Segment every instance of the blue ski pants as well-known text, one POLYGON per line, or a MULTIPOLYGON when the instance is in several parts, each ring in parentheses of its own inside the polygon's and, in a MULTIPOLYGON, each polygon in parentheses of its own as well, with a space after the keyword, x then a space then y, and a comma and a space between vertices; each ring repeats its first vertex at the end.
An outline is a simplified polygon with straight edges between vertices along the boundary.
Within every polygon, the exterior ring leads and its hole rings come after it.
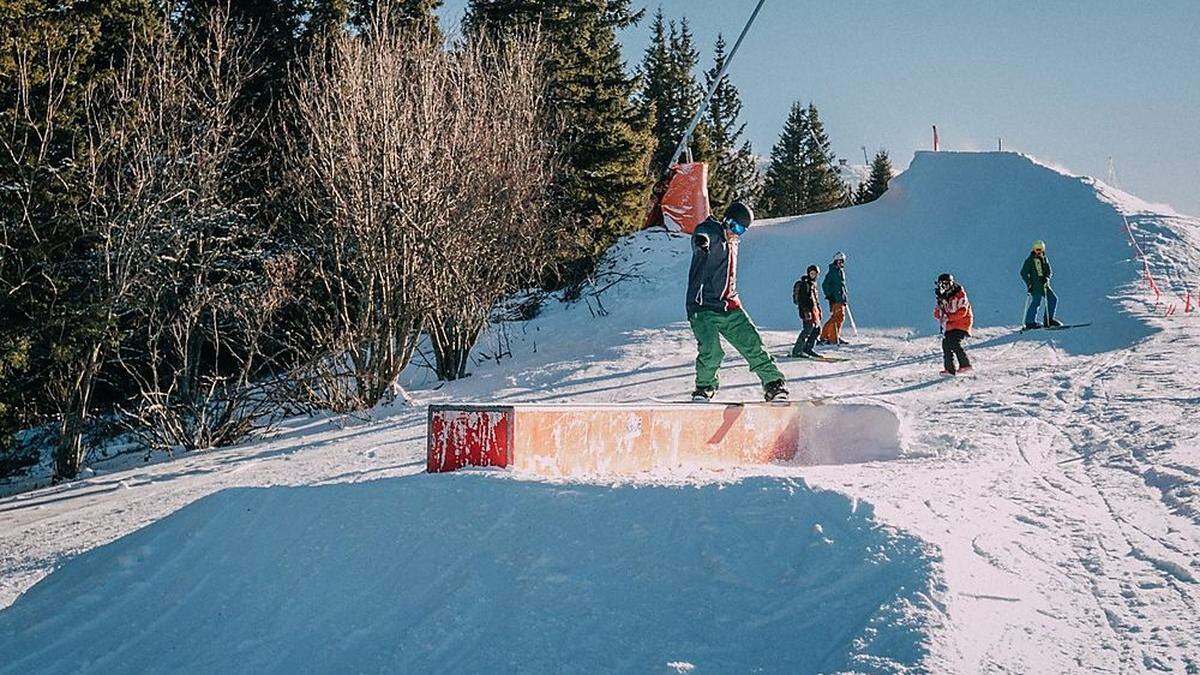
POLYGON ((1037 314, 1044 297, 1046 301, 1046 321, 1054 319, 1058 300, 1056 295, 1051 287, 1048 285, 1043 288, 1034 287, 1030 292, 1031 297, 1025 318, 1025 323, 1028 325, 1036 322, 1037 314))

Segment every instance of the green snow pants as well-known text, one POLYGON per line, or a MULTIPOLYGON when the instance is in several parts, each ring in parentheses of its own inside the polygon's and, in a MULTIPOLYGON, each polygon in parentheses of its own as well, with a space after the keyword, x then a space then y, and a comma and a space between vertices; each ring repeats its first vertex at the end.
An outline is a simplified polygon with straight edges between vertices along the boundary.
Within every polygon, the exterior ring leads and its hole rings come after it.
POLYGON ((745 358, 751 371, 765 384, 785 378, 775 365, 774 360, 764 349, 761 337, 747 314, 741 308, 728 312, 709 310, 699 310, 688 319, 697 341, 698 353, 696 360, 696 387, 716 387, 718 383, 717 372, 725 355, 720 340, 722 336, 745 358))

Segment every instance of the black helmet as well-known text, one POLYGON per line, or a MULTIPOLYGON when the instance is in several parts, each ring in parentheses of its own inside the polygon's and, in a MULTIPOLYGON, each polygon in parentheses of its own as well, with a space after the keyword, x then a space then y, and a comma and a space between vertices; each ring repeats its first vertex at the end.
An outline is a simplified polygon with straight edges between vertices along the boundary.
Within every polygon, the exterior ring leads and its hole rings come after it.
POLYGON ((753 213, 749 206, 739 201, 735 201, 728 206, 723 216, 723 220, 728 227, 735 223, 743 232, 752 225, 753 217, 753 213))
POLYGON ((809 265, 805 273, 815 271, 819 272, 820 271, 818 266, 816 265, 809 265))
POLYGON ((952 287, 955 283, 953 275, 949 273, 942 273, 937 278, 935 285, 935 290, 943 290, 952 287))

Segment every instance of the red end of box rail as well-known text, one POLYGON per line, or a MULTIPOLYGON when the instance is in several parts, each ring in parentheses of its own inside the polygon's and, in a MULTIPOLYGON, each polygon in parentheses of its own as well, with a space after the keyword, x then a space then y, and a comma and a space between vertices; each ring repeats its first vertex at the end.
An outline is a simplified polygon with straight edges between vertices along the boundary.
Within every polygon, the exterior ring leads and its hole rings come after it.
POLYGON ((435 406, 430 407, 428 414, 427 459, 427 471, 432 473, 454 471, 467 466, 492 467, 508 467, 512 454, 513 408, 505 406, 435 406))

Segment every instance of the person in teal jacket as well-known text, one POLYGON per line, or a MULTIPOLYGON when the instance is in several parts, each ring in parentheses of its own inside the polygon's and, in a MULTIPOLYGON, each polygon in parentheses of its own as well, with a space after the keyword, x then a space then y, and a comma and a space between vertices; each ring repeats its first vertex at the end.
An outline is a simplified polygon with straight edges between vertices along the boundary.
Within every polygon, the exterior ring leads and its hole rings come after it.
POLYGON ((1050 285, 1052 274, 1052 268, 1046 256, 1046 245, 1041 239, 1033 242, 1030 253, 1021 268, 1020 275, 1027 287, 1027 291, 1031 297, 1025 317, 1025 328, 1029 329, 1044 327, 1037 320, 1037 314, 1044 298, 1046 302, 1045 327, 1053 327, 1063 325, 1055 317, 1058 299, 1050 285))
POLYGON ((846 255, 839 250, 833 257, 822 285, 822 290, 830 306, 830 317, 823 326, 819 337, 822 344, 837 345, 846 343, 841 337, 841 329, 844 321, 848 299, 844 269, 846 261, 846 255))

